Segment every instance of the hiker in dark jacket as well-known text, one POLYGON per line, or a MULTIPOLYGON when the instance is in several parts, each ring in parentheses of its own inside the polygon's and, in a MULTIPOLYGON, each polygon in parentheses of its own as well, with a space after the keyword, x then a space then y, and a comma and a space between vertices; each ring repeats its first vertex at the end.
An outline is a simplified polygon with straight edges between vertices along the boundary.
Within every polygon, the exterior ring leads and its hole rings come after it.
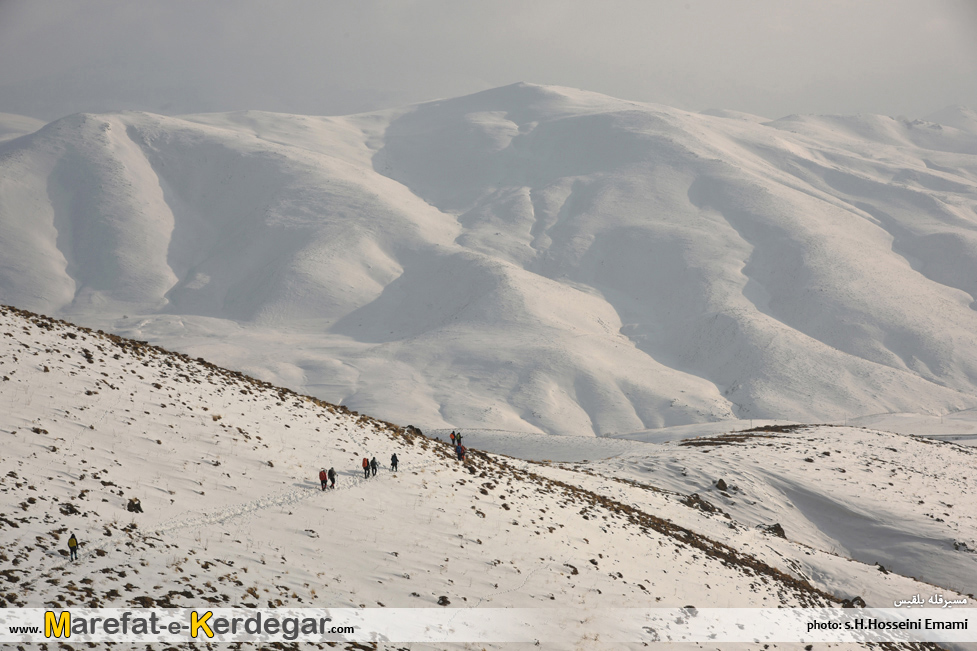
POLYGON ((372 471, 372 476, 376 476, 379 464, 377 462, 375 457, 373 457, 370 462, 370 468, 372 471))
POLYGON ((325 469, 321 469, 319 475, 319 479, 321 484, 321 488, 324 492, 327 487, 327 483, 328 477, 327 473, 325 469))
POLYGON ((72 533, 67 543, 69 548, 70 556, 71 561, 77 560, 77 553, 78 543, 74 533, 72 533))
POLYGON ((370 463, 368 459, 364 457, 362 462, 362 466, 364 471, 364 478, 369 478, 370 474, 370 463))
POLYGON ((460 445, 456 445, 455 450, 456 456, 459 461, 463 460, 463 455, 462 448, 460 445))
POLYGON ((395 452, 391 457, 390 466, 391 464, 391 469, 393 472, 397 472, 398 466, 398 458, 395 452))
POLYGON ((331 467, 328 472, 328 478, 330 482, 330 488, 335 488, 336 473, 333 467, 331 467))

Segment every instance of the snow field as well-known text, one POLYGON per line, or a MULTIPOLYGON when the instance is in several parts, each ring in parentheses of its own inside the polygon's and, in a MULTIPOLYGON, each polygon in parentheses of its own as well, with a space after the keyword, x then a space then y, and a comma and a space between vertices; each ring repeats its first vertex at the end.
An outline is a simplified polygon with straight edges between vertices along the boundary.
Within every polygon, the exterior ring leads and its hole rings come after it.
MULTIPOLYGON (((436 606, 443 596, 452 608, 561 606, 581 609, 640 606, 768 606, 836 603, 857 586, 864 595, 931 589, 924 584, 758 532, 752 526, 679 503, 686 497, 629 483, 635 467, 624 456, 593 464, 550 465, 523 462, 472 450, 467 466, 455 461, 444 443, 184 356, 7 308, 0 310, 0 398, 3 404, 0 463, 4 568, 0 593, 6 606, 129 605, 384 607, 436 606), (401 457, 401 471, 363 480, 359 459, 375 456, 385 467, 393 450, 401 457), (336 491, 320 491, 318 469, 332 466, 340 473, 336 491), (66 562, 65 540, 74 531, 82 544, 79 562, 66 562), (130 497, 140 498, 144 514, 125 511, 130 497), (798 562, 810 552, 816 560, 798 562)), ((579 630, 565 630, 560 648, 633 648, 606 631, 603 641, 585 637, 601 627, 583 617, 579 630)))

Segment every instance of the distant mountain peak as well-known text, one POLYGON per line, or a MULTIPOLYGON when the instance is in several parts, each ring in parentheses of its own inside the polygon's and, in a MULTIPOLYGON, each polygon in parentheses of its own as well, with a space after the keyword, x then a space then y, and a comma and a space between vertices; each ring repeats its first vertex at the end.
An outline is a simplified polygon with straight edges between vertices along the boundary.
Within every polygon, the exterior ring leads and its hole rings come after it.
POLYGON ((969 133, 977 134, 977 110, 971 107, 960 105, 946 107, 946 108, 926 116, 925 120, 956 128, 969 133))

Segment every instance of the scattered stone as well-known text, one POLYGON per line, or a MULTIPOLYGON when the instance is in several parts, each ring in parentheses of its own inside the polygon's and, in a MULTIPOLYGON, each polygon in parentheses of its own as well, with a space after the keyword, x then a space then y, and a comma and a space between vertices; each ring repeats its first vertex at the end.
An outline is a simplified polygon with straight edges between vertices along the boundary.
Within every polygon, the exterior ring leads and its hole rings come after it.
POLYGON ((760 526, 764 531, 770 534, 786 539, 786 535, 784 530, 782 526, 778 522, 768 526, 760 526))
POLYGON ((709 513, 721 512, 722 511, 707 501, 701 498, 697 493, 693 493, 682 500, 681 503, 691 508, 694 508, 709 513))

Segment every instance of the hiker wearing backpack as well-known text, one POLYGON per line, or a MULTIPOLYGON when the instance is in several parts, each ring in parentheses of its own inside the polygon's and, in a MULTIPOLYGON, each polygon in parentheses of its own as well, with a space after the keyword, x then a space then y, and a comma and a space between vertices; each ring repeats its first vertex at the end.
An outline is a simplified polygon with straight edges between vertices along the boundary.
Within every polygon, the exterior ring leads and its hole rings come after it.
POLYGON ((319 474, 319 478, 321 485, 321 489, 325 492, 327 485, 328 476, 325 469, 321 469, 319 474))
POLYGON ((372 471, 372 476, 376 476, 379 464, 377 462, 375 457, 373 457, 370 462, 370 468, 372 471))
POLYGON ((330 482, 330 488, 335 488, 336 473, 333 467, 331 467, 328 472, 328 478, 330 482))
POLYGON ((397 472, 398 466, 398 458, 395 452, 394 454, 392 454, 390 463, 392 472, 397 472))
POLYGON ((71 561, 77 560, 77 554, 78 542, 73 532, 67 543, 69 548, 70 556, 71 561))
POLYGON ((364 471, 364 478, 369 478, 370 474, 370 463, 368 458, 364 457, 362 462, 362 466, 364 471))

